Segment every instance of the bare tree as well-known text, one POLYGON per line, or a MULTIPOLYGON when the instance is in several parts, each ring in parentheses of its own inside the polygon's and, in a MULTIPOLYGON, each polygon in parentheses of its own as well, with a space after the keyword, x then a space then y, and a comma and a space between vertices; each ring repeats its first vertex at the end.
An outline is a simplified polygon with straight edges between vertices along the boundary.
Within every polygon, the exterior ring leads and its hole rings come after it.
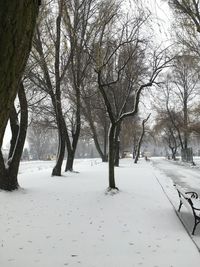
MULTIPOLYGON (((6 125, 17 93, 20 81, 22 77, 31 46, 31 43, 39 7, 40 1, 21 0, 20 5, 18 1, 7 2, 0 0, 0 34, 1 38, 0 53, 0 103, 0 148, 1 148, 6 125)), ((0 171, 1 175, 0 180, 0 188, 6 190, 13 190, 18 188, 17 175, 17 165, 13 170, 11 174, 3 163, 3 158, 1 150, 0 152, 0 171)))
POLYGON ((154 127, 153 131, 156 136, 158 136, 160 135, 163 142, 168 146, 171 151, 172 159, 175 160, 176 158, 177 149, 179 148, 181 144, 180 141, 179 132, 177 132, 177 123, 175 118, 175 114, 173 112, 173 115, 167 110, 166 110, 161 109, 157 110, 158 115, 156 117, 156 123, 154 127), (172 120, 171 116, 173 116, 173 120, 172 120))
POLYGON ((137 163, 140 155, 141 146, 142 144, 143 138, 145 134, 145 124, 149 119, 151 114, 149 114, 146 119, 145 118, 142 122, 142 131, 140 137, 138 141, 137 147, 136 154, 135 158, 134 163, 137 163))
POLYGON ((108 128, 109 130, 109 120, 106 111, 105 105, 101 96, 97 88, 94 84, 95 83, 89 83, 89 88, 85 86, 85 90, 82 93, 82 109, 84 117, 84 118, 87 122, 90 128, 90 133, 91 137, 94 141, 97 150, 102 160, 102 162, 107 162, 108 159, 107 154, 108 128))
POLYGON ((84 81, 87 73, 87 69, 90 62, 90 58, 86 52, 86 47, 90 41, 91 31, 93 31, 93 20, 90 19, 95 15, 95 0, 67 1, 60 0, 55 2, 54 11, 57 11, 57 18, 55 23, 51 4, 47 5, 44 10, 44 14, 41 18, 40 25, 37 29, 34 41, 34 48, 32 52, 32 60, 35 64, 35 68, 30 71, 28 76, 31 81, 50 96, 58 128, 59 142, 57 162, 52 173, 54 175, 61 175, 61 168, 64 156, 65 145, 66 145, 68 154, 65 171, 72 171, 75 153, 80 133, 81 123, 81 92, 85 85, 84 81))
POLYGON ((87 78, 87 74, 91 59, 86 51, 86 47, 90 44, 93 33, 94 26, 90 19, 95 16, 96 10, 95 5, 97 0, 80 0, 72 1, 70 0, 65 3, 64 8, 64 23, 66 30, 67 37, 71 50, 69 65, 67 72, 66 81, 68 89, 67 91, 67 95, 71 103, 71 107, 73 118, 70 119, 71 123, 71 127, 69 129, 71 132, 71 138, 66 138, 66 142, 68 155, 67 160, 65 171, 73 171, 73 164, 78 141, 80 135, 81 123, 81 91, 83 91, 85 86, 85 79, 87 78))
POLYGON ((61 47, 65 46, 65 42, 61 36, 61 28, 63 15, 63 11, 64 1, 60 0, 55 3, 54 10, 57 14, 56 21, 54 20, 54 16, 50 11, 52 8, 51 3, 45 5, 36 29, 36 32, 34 38, 33 47, 29 64, 33 66, 29 71, 27 75, 32 83, 39 88, 45 92, 50 97, 54 115, 57 126, 58 132, 58 140, 59 140, 56 164, 52 171, 52 175, 61 176, 61 169, 64 157, 65 150, 66 132, 66 126, 62 106, 61 88, 64 76, 66 72, 69 63, 69 54, 61 50, 61 47))
POLYGON ((51 128, 49 124, 47 125, 45 121, 41 120, 35 120, 31 122, 31 123, 28 130, 28 134, 27 136, 29 147, 31 157, 35 160, 45 160, 50 159, 55 157, 56 153, 56 148, 58 140, 57 139, 56 133, 56 129, 51 128))
POLYGON ((194 24, 196 28, 197 32, 200 32, 200 5, 199 0, 168 0, 169 3, 176 13, 176 15, 178 10, 180 17, 181 15, 181 19, 183 19, 186 17, 190 19, 194 24))
POLYGON ((139 30, 143 21, 141 21, 141 17, 137 18, 129 24, 129 22, 123 23, 121 22, 122 27, 117 26, 118 23, 116 17, 118 6, 113 5, 113 2, 109 3, 106 2, 102 7, 101 12, 105 15, 104 19, 101 23, 98 30, 96 42, 94 42, 93 53, 94 68, 97 76, 98 87, 104 101, 110 121, 109 138, 109 186, 108 190, 116 189, 114 171, 115 156, 116 150, 115 142, 118 138, 118 127, 125 118, 137 115, 141 91, 146 87, 152 86, 155 82, 156 78, 169 61, 167 60, 163 53, 159 52, 154 54, 154 59, 152 63, 152 69, 149 69, 149 76, 145 83, 140 80, 142 71, 136 62, 140 62, 140 66, 142 66, 141 58, 144 58, 144 54, 141 48, 141 42, 139 36, 139 30), (111 35, 110 28, 114 28, 115 25, 116 29, 111 35), (119 96, 117 99, 115 92, 119 92, 119 96))

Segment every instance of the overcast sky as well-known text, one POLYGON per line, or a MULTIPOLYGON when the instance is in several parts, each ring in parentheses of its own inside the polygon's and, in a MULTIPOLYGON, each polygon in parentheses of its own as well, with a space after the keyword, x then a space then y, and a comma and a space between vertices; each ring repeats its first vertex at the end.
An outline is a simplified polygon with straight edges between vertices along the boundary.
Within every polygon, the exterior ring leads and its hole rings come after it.
MULTIPOLYGON (((169 31, 170 25, 170 19, 171 15, 169 7, 166 0, 140 0, 142 4, 146 5, 148 7, 152 14, 155 19, 155 29, 154 27, 156 37, 158 40, 158 42, 165 42, 170 39, 169 31)), ((4 137, 4 141, 3 146, 4 148, 9 144, 11 136, 10 131, 11 130, 7 129, 4 137)), ((127 5, 130 5, 132 1, 133 0, 125 0, 127 1, 127 5)))

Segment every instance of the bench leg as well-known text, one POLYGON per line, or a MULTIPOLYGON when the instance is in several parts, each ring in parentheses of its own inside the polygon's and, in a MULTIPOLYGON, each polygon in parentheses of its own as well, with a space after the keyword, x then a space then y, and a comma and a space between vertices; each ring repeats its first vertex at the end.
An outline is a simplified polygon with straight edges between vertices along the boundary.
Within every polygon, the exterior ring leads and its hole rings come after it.
POLYGON ((196 226, 200 223, 200 219, 199 221, 196 217, 195 219, 195 223, 193 228, 192 235, 194 235, 196 228, 196 226))
POLYGON ((183 203, 180 201, 179 208, 178 207, 178 212, 180 212, 181 207, 183 203))

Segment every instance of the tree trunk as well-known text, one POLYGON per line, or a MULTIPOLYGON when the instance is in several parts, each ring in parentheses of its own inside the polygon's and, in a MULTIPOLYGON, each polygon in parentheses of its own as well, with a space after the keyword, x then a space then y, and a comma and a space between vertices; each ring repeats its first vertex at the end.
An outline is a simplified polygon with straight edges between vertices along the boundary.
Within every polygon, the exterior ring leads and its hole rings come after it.
MULTIPOLYGON (((70 149, 68 150, 68 154, 65 171, 73 171, 73 166, 75 155, 76 150, 80 134, 81 125, 80 112, 80 92, 79 85, 77 89, 76 87, 76 92, 77 104, 76 109, 77 107, 76 114, 76 127, 75 131, 72 135, 72 149, 70 149)), ((67 147, 68 149, 68 146, 67 147)))
POLYGON ((60 70, 60 56, 61 36, 61 25, 63 9, 63 0, 59 1, 59 12, 56 21, 56 31, 55 52, 55 60, 54 64, 55 74, 55 95, 52 99, 56 115, 59 137, 59 143, 58 148, 57 159, 55 167, 54 167, 52 172, 52 176, 61 176, 62 163, 63 163, 65 151, 65 136, 64 129, 65 123, 63 114, 62 110, 61 97, 61 90, 60 85, 61 87, 60 70))
POLYGON ((64 161, 65 147, 65 139, 63 134, 61 130, 61 133, 59 129, 59 142, 57 156, 56 160, 56 164, 53 169, 52 172, 52 176, 61 176, 62 167, 63 159, 64 161))
POLYGON ((172 154, 172 160, 176 160, 176 154, 177 148, 175 147, 170 147, 172 154))
POLYGON ((176 151, 177 150, 173 149, 172 154, 172 159, 175 160, 176 160, 176 151))
POLYGON ((144 128, 142 132, 142 133, 138 142, 136 153, 134 163, 137 163, 140 155, 140 150, 142 142, 142 141, 144 134, 144 128))
POLYGON ((119 137, 121 129, 121 124, 119 124, 121 123, 117 124, 115 131, 115 138, 114 136, 115 142, 115 167, 119 167, 119 160, 120 156, 119 158, 120 146, 120 142, 119 137))
POLYGON ((21 112, 20 126, 15 146, 12 155, 9 159, 8 163, 6 164, 9 166, 5 166, 3 158, 1 152, 0 155, 0 169, 2 176, 1 174, 0 181, 0 187, 1 189, 11 191, 17 189, 19 185, 18 186, 18 181, 17 179, 20 161, 23 151, 26 135, 28 123, 28 109, 26 97, 23 85, 21 82, 20 87, 18 94, 20 104, 21 112))
POLYGON ((16 143, 19 131, 19 124, 17 112, 15 107, 13 103, 13 106, 11 110, 9 120, 10 118, 10 126, 12 134, 12 137, 10 142, 10 146, 8 158, 9 160, 12 157, 13 153, 16 143))
POLYGON ((142 130, 140 138, 138 142, 137 147, 135 158, 134 163, 137 163, 139 158, 141 146, 145 132, 145 124, 148 120, 151 114, 149 114, 147 118, 142 121, 142 130))
POLYGON ((107 147, 108 133, 108 127, 106 122, 105 120, 104 129, 104 140, 103 151, 103 155, 102 162, 108 162, 107 147))
POLYGON ((19 185, 18 183, 17 174, 11 173, 9 167, 8 169, 6 168, 2 173, 1 171, 0 184, 0 189, 7 191, 12 191, 18 189, 19 185))
POLYGON ((115 167, 119 167, 119 160, 120 156, 119 158, 120 146, 120 141, 118 140, 116 141, 115 142, 115 167))
POLYGON ((38 12, 39 1, 25 0, 16 0, 8 1, 0 0, 0 34, 1 38, 0 45, 0 126, 0 146, 1 148, 3 137, 4 131, 7 123, 10 112, 12 106, 17 93, 19 83, 21 79, 31 47, 32 38, 38 12))
POLYGON ((115 182, 114 166, 115 160, 115 139, 114 141, 115 134, 115 130, 116 126, 113 124, 111 124, 109 132, 109 153, 108 157, 109 169, 109 189, 116 189, 115 182))
POLYGON ((184 117, 184 149, 187 149, 188 147, 188 113, 187 100, 188 102, 187 90, 184 90, 184 105, 183 109, 184 117))
POLYGON ((69 150, 71 151, 68 151, 68 155, 66 165, 65 172, 69 171, 73 171, 73 166, 75 154, 73 150, 69 150))
POLYGON ((106 154, 107 155, 103 155, 102 160, 102 162, 108 162, 108 155, 106 154))

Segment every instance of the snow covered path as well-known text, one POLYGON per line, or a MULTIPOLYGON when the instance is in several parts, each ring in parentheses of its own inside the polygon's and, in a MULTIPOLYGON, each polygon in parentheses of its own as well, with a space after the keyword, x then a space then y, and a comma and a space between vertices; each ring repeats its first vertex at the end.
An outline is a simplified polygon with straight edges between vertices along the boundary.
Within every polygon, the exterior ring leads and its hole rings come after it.
POLYGON ((167 160, 163 158, 152 158, 153 165, 158 169, 162 171, 163 173, 169 177, 176 183, 182 186, 183 187, 189 188, 195 191, 200 195, 200 169, 194 167, 181 165, 180 163, 167 160))
POLYGON ((116 170, 116 183, 120 190, 120 194, 110 195, 105 195, 104 191, 107 186, 107 164, 97 164, 93 161, 78 161, 76 168, 80 173, 66 174, 62 177, 50 178, 51 168, 43 169, 36 167, 21 169, 20 184, 24 188, 14 193, 0 192, 0 266, 5 267, 59 267, 64 266, 79 267, 177 267, 200 266, 200 255, 175 213, 171 204, 162 190, 155 176, 155 170, 149 162, 140 161, 136 166, 131 159, 122 161, 121 167, 116 170))

